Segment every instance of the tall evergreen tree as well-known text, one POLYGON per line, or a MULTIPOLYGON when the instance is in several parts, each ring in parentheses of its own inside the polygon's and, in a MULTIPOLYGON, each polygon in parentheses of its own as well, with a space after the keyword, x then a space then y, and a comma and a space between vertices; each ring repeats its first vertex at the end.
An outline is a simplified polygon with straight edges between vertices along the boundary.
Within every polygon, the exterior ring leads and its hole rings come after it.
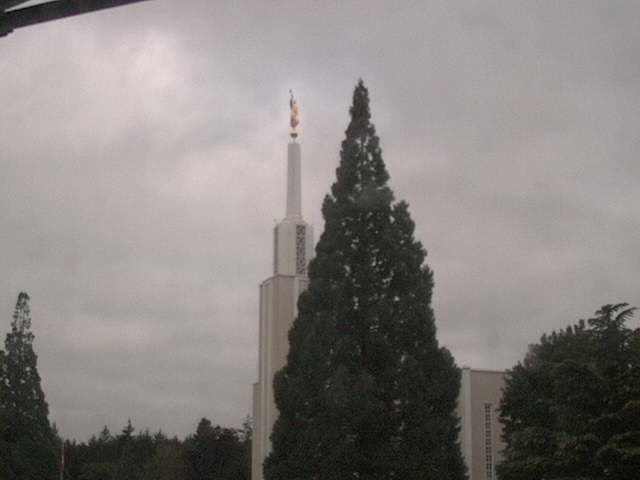
POLYGON ((158 443, 155 453, 151 459, 145 466, 141 480, 187 480, 187 467, 182 455, 179 442, 172 442, 165 440, 158 443))
POLYGON ((202 418, 198 424, 195 435, 189 436, 185 441, 185 456, 190 472, 190 479, 197 480, 237 479, 242 480, 247 479, 247 457, 245 453, 245 448, 237 431, 230 428, 225 428, 218 425, 213 426, 210 420, 202 418))
POLYGON ((370 116, 368 91, 361 80, 354 90, 351 118, 341 150, 337 179, 323 203, 324 229, 309 267, 309 285, 298 301, 298 315, 289 334, 290 348, 286 365, 274 378, 275 400, 280 413, 272 435, 273 451, 264 464, 267 480, 302 479, 408 479, 458 480, 467 477, 457 440, 459 425, 455 410, 459 387, 460 373, 450 353, 438 344, 431 302, 433 284, 432 273, 425 263, 426 251, 414 238, 414 225, 405 202, 396 202, 387 182, 389 178, 370 116))
POLYGON ((116 438, 116 442, 118 446, 118 457, 115 480, 126 480, 139 479, 144 465, 152 453, 148 451, 143 453, 141 448, 145 443, 148 448, 150 439, 147 431, 146 437, 143 433, 135 437, 133 434, 135 430, 129 418, 127 424, 116 438))
POLYGON ((502 480, 527 480, 536 478, 571 480, 638 480, 640 470, 640 329, 630 329, 625 324, 635 310, 626 304, 604 305, 589 322, 582 321, 561 331, 543 336, 539 344, 534 345, 524 360, 510 371, 501 405, 501 413, 506 444, 503 461, 497 469, 502 480))
POLYGON ((34 335, 31 331, 29 296, 24 292, 19 294, 11 325, 11 331, 7 334, 5 342, 5 351, 0 357, 0 445, 3 467, 8 478, 19 480, 43 480, 55 477, 57 469, 57 443, 56 436, 48 420, 48 407, 40 383, 40 378, 37 368, 37 357, 33 348, 34 335))

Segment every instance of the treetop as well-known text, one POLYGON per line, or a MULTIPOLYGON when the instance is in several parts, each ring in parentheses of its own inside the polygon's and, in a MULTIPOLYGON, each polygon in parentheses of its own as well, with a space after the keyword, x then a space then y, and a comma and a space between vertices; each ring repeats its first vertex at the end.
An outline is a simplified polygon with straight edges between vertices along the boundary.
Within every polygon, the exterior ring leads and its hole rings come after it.
POLYGON ((17 332, 23 333, 29 330, 31 326, 30 311, 29 303, 30 299, 29 295, 24 292, 20 292, 16 305, 13 316, 12 329, 17 332))
MULTIPOLYGON (((337 179, 331 188, 331 195, 326 198, 329 203, 350 204, 357 206, 368 208, 375 206, 389 205, 393 200, 393 194, 387 186, 389 176, 384 163, 375 127, 371 120, 368 91, 361 79, 354 89, 352 106, 350 108, 350 121, 346 131, 346 136, 341 146, 339 167, 336 171, 337 179)), ((325 206, 330 209, 330 204, 325 206)))

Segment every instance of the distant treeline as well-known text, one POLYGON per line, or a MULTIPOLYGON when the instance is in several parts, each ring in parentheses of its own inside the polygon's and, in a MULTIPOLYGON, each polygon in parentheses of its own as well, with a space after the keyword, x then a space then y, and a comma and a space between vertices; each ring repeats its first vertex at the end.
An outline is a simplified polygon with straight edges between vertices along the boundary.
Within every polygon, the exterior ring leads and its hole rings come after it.
POLYGON ((161 431, 154 434, 144 431, 136 434, 130 420, 119 434, 113 436, 106 426, 97 436, 92 436, 87 443, 65 442, 64 478, 70 480, 242 480, 249 479, 251 429, 249 421, 245 422, 244 428, 240 430, 213 425, 208 419, 204 418, 199 421, 195 434, 189 435, 183 442, 176 438, 167 438, 161 431))
POLYGON ((0 353, 0 480, 58 480, 62 469, 64 480, 244 480, 249 478, 251 424, 247 418, 241 430, 212 425, 208 418, 201 419, 194 434, 190 435, 183 441, 176 438, 169 439, 162 433, 151 434, 147 431, 136 433, 130 421, 117 435, 112 435, 107 427, 87 442, 62 441, 48 417, 49 412, 37 367, 37 356, 34 351, 28 293, 21 292, 18 297, 10 328, 0 353))

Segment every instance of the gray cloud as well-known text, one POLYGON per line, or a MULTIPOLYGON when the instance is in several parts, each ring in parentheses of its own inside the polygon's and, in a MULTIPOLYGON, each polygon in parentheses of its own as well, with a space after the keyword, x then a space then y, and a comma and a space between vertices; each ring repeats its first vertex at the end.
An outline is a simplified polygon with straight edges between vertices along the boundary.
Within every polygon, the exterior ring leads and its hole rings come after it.
POLYGON ((373 114, 397 198, 407 200, 436 279, 435 306, 440 340, 451 349, 461 365, 508 369, 542 333, 589 315, 601 304, 626 300, 640 306, 638 287, 640 221, 638 107, 640 92, 640 8, 632 2, 569 2, 554 6, 529 2, 431 2, 266 3, 157 0, 20 30, 0 40, 1 145, 0 164, 0 301, 8 324, 18 291, 30 292, 41 375, 53 418, 63 435, 84 439, 106 424, 116 431, 131 417, 134 425, 184 435, 192 431, 201 415, 227 425, 239 425, 250 409, 250 385, 257 378, 257 286, 271 272, 272 226, 283 215, 288 88, 294 88, 301 107, 305 216, 321 231, 320 204, 333 179, 353 85, 362 76, 371 90, 373 114))

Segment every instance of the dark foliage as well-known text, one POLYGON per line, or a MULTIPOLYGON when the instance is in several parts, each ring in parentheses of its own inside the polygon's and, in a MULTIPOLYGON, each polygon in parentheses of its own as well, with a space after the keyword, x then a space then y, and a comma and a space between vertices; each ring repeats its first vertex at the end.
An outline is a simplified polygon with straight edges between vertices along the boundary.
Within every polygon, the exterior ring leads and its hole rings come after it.
POLYGON ((202 418, 198 425, 195 435, 188 437, 185 442, 185 455, 192 473, 193 480, 210 480, 226 478, 246 478, 248 473, 247 458, 245 451, 245 446, 235 430, 218 426, 213 427, 209 420, 202 418))
POLYGON ((502 480, 526 480, 541 478, 549 480, 638 480, 640 473, 640 329, 630 329, 624 325, 635 310, 624 304, 603 306, 592 319, 542 337, 540 343, 533 346, 523 362, 513 368, 507 381, 501 407, 501 415, 504 426, 504 438, 507 444, 504 461, 497 468, 502 480))
POLYGON ((0 477, 15 480, 43 480, 56 478, 58 442, 56 435, 48 420, 48 407, 40 383, 40 378, 37 368, 37 357, 33 348, 34 335, 31 331, 29 296, 25 293, 20 293, 18 298, 11 325, 11 330, 6 336, 4 352, 0 351, 0 477))
POLYGON ((137 434, 129 420, 120 434, 113 437, 106 426, 97 437, 92 437, 87 443, 65 442, 65 479, 70 480, 216 480, 248 480, 249 462, 249 455, 247 439, 250 435, 250 430, 239 430, 214 426, 206 419, 202 419, 199 423, 195 434, 182 441, 176 438, 170 439, 160 432, 152 435, 147 430, 137 434))
POLYGON ((424 263, 426 252, 413 237, 414 225, 405 202, 394 203, 393 194, 387 183, 389 178, 370 116, 368 91, 360 80, 354 91, 351 119, 341 151, 337 179, 323 204, 325 228, 309 268, 309 286, 298 302, 298 316, 289 334, 290 346, 287 363, 274 379, 275 397, 280 414, 272 434, 273 451, 264 464, 268 480, 312 479, 465 479, 463 462, 457 442, 458 422, 455 411, 460 375, 449 352, 438 345, 431 303, 432 273, 424 263))

